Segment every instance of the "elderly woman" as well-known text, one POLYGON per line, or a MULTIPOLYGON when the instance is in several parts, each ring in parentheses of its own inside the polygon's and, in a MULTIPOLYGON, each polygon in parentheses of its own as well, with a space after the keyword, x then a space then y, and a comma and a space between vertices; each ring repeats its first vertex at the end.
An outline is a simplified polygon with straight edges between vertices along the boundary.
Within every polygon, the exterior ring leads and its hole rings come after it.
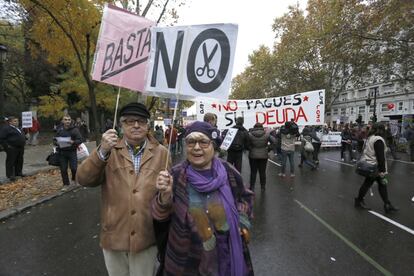
POLYGON ((163 275, 223 275, 236 276, 253 275, 253 270, 247 245, 249 232, 253 193, 244 188, 242 178, 236 169, 223 160, 214 157, 214 144, 218 133, 217 129, 205 122, 197 121, 186 128, 185 139, 187 160, 174 167, 171 174, 166 171, 160 172, 156 182, 158 193, 153 201, 152 210, 155 221, 164 221, 171 220, 166 248, 163 275))

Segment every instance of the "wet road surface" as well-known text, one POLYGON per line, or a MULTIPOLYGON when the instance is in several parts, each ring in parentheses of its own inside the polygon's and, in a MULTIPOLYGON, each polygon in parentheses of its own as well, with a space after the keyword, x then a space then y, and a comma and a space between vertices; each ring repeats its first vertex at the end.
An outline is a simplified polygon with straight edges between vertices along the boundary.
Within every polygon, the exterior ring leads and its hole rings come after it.
MULTIPOLYGON (((262 193, 257 179, 252 238, 250 248, 256 275, 414 275, 414 231, 414 205, 410 199, 414 194, 414 164, 405 162, 393 161, 388 162, 390 173, 389 196, 392 203, 402 209, 397 213, 385 216, 382 203, 375 185, 372 196, 368 193, 365 200, 375 213, 357 210, 353 206, 353 201, 364 178, 355 174, 353 165, 340 162, 339 151, 327 151, 320 154, 320 169, 316 171, 297 167, 298 156, 296 156, 295 178, 281 178, 277 175, 280 171, 280 166, 268 161, 266 192, 262 193), (391 222, 396 222, 408 228, 404 230, 391 222), (387 221, 375 214, 384 216, 392 221, 387 221)), ((99 188, 86 189, 82 188, 29 210, 24 213, 0 223, 0 275, 106 275, 102 253, 99 247, 99 222, 100 192, 99 188)), ((245 155, 242 174, 248 185, 249 171, 247 156, 245 155)))

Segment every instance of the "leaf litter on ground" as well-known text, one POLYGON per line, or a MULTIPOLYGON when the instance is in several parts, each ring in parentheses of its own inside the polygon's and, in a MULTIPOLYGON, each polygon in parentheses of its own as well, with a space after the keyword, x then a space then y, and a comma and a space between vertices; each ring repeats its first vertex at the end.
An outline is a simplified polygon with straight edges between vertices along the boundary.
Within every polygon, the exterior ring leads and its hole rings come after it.
POLYGON ((55 169, 50 171, 40 172, 31 176, 20 178, 15 181, 0 185, 0 211, 18 206, 28 202, 32 202, 59 192, 62 187, 62 182, 59 170, 55 169))

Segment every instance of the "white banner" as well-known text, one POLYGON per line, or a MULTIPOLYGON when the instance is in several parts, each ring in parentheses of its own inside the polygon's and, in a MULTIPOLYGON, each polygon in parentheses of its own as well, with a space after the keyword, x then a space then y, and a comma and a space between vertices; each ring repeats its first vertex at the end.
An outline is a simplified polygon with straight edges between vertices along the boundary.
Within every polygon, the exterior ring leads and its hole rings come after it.
POLYGON ((147 93, 158 96, 171 97, 171 94, 180 94, 180 99, 210 98, 221 99, 227 99, 229 94, 236 43, 238 30, 238 26, 233 24, 213 24, 211 25, 200 25, 169 27, 155 27, 151 29, 151 49, 146 88, 147 93))
POLYGON ((340 147, 341 145, 341 132, 329 132, 328 134, 322 135, 321 142, 321 147, 340 147))
POLYGON ((226 150, 226 152, 232 143, 238 131, 238 129, 236 128, 229 128, 225 137, 219 149, 226 150))
POLYGON ((205 113, 213 113, 217 115, 218 119, 217 125, 219 129, 227 129, 234 125, 237 117, 244 117, 244 127, 248 129, 253 127, 257 123, 261 123, 265 127, 271 128, 280 126, 293 119, 299 126, 310 125, 320 125, 324 124, 325 90, 312 91, 273 98, 238 100, 218 101, 208 100, 201 100, 197 102, 197 120, 202 121, 205 113))
POLYGON ((31 128, 32 126, 32 116, 33 116, 31 111, 26 111, 28 112, 22 112, 22 128, 31 128))

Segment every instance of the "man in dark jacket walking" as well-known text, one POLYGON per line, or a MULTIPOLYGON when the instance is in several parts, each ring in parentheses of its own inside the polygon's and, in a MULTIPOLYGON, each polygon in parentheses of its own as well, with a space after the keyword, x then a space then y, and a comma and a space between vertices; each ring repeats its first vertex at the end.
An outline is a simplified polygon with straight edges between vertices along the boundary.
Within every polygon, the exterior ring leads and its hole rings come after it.
POLYGON ((238 130, 234 139, 227 152, 228 152, 227 161, 231 164, 241 173, 242 166, 243 150, 247 149, 249 141, 248 132, 243 126, 244 122, 244 118, 242 117, 237 117, 236 120, 236 124, 231 128, 234 128, 239 129, 238 130))
POLYGON ((411 162, 414 162, 414 127, 413 129, 412 125, 408 125, 405 129, 404 135, 408 142, 410 153, 411 162))
POLYGON ((25 133, 19 127, 19 119, 15 117, 8 117, 8 125, 4 126, 3 127, 0 133, 0 142, 5 150, 7 155, 6 160, 6 175, 11 181, 15 180, 17 176, 23 176, 22 172, 23 164, 24 152, 24 148, 26 141, 25 133))
POLYGON ((67 169, 68 169, 68 162, 70 167, 72 175, 72 181, 75 181, 77 166, 77 148, 82 142, 82 137, 77 127, 73 126, 71 122, 71 118, 68 114, 62 117, 62 126, 57 131, 55 139, 58 146, 58 150, 60 157, 60 168, 63 184, 65 188, 70 185, 67 169))
POLYGON ((356 161, 353 156, 352 149, 352 135, 349 126, 349 124, 345 124, 345 127, 341 133, 341 139, 342 137, 341 146, 341 161, 345 161, 344 154, 345 151, 348 150, 350 157, 350 158, 352 161, 356 161))

